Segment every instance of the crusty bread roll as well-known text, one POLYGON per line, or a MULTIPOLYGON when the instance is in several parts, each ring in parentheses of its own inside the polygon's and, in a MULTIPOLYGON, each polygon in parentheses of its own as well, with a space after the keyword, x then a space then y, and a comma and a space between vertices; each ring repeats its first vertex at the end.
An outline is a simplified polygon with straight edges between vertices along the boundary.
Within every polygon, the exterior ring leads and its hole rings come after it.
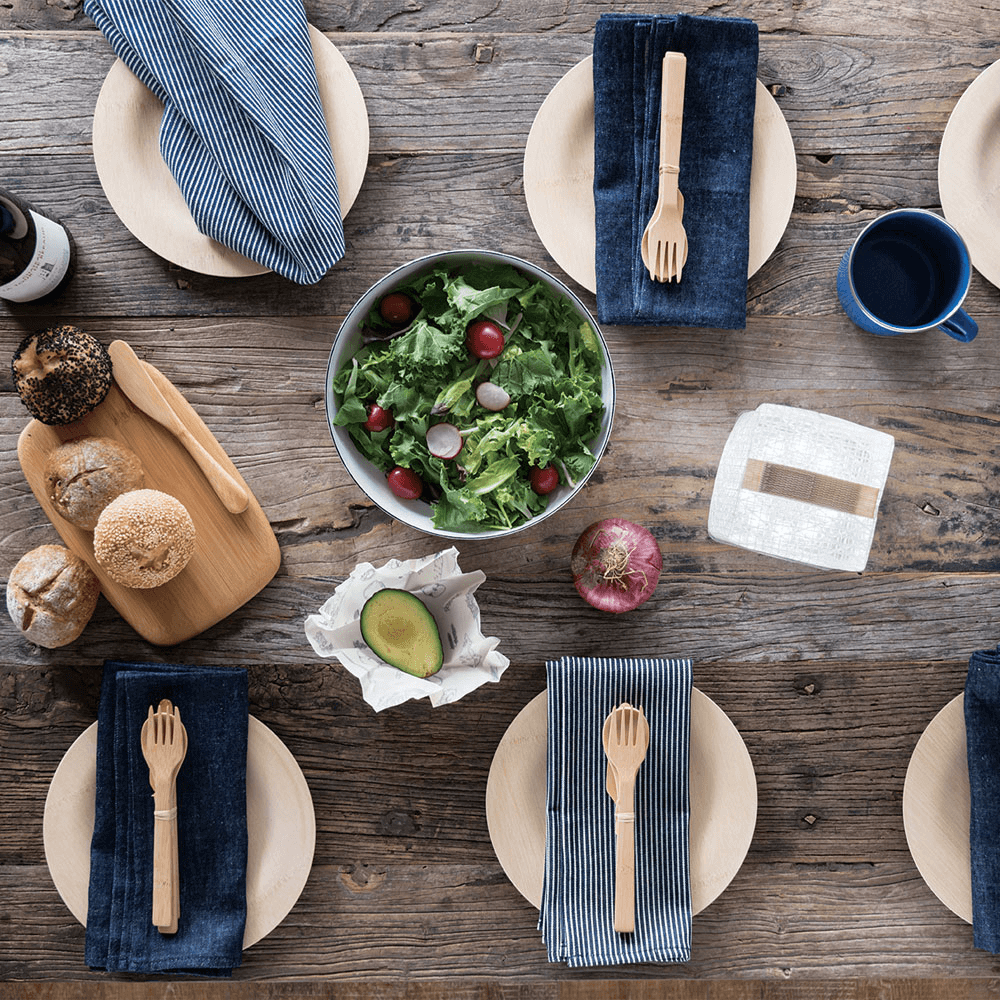
POLYGON ((51 425, 67 424, 84 416, 102 402, 112 383, 112 363, 106 348, 93 336, 74 326, 63 325, 30 334, 22 340, 13 357, 11 367, 14 384, 26 408, 40 422, 51 425))
POLYGON ((55 448, 47 457, 45 475, 49 497, 58 513, 69 522, 87 530, 93 530, 100 514, 109 503, 123 493, 143 487, 144 479, 142 467, 137 456, 125 445, 111 438, 90 436, 69 441, 55 448))
POLYGON ((63 546, 46 544, 26 553, 13 568, 7 584, 7 609, 12 620, 30 641, 47 648, 55 648, 71 642, 79 636, 92 616, 100 593, 100 585, 96 576, 82 560, 63 546))
POLYGON ((195 528, 189 513, 181 502, 168 494, 152 489, 143 489, 125 493, 113 500, 101 513, 94 531, 94 552, 99 565, 115 581, 123 586, 139 589, 148 589, 162 585, 180 573, 193 555, 195 546, 195 528))

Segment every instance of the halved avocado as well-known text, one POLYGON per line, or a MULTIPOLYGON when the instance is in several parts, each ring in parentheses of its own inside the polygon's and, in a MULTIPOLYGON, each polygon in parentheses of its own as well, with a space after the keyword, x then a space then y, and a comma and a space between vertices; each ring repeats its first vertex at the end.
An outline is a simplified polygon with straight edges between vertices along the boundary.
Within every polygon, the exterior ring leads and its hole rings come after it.
POLYGON ((373 652, 383 660, 403 671, 418 677, 431 676, 441 668, 443 661, 443 649, 436 621, 421 600, 408 592, 397 589, 387 588, 377 592, 368 599, 362 609, 360 623, 363 638, 373 652))

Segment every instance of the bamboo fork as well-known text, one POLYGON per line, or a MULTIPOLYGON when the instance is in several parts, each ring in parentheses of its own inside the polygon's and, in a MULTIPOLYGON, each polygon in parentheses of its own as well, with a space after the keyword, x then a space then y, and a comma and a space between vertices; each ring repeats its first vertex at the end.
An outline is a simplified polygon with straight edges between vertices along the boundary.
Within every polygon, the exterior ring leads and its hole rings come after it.
POLYGON ((187 751, 187 734, 178 710, 168 699, 162 699, 155 712, 151 705, 140 735, 142 751, 150 770, 150 782, 154 795, 153 888, 152 905, 152 923, 164 934, 176 934, 179 917, 179 871, 177 829, 176 777, 187 751))
POLYGON ((616 865, 614 911, 614 930, 619 933, 629 933, 635 930, 635 782, 637 773, 646 755, 649 744, 649 726, 642 708, 637 709, 627 703, 623 703, 612 711, 606 720, 604 728, 605 748, 611 768, 607 781, 610 795, 613 777, 616 791, 615 799, 616 841, 616 865))
POLYGON ((661 107, 657 204, 642 236, 641 254, 651 278, 659 282, 680 281, 688 250, 688 239, 682 223, 683 211, 683 197, 678 186, 686 68, 686 57, 681 53, 667 52, 663 58, 661 74, 661 107))

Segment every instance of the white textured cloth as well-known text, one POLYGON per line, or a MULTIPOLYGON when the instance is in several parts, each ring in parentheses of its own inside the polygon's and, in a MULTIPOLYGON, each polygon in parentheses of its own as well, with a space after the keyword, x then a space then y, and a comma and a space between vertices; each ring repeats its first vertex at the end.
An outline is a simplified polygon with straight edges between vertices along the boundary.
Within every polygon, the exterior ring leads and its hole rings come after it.
POLYGON ((247 257, 301 284, 316 283, 343 254, 345 249, 335 169, 319 93, 306 19, 301 0, 269 0, 264 5, 238 0, 85 0, 84 11, 93 19, 124 63, 165 105, 160 132, 160 151, 180 188, 200 231, 247 257))
POLYGON ((708 518, 708 533, 714 540, 822 568, 860 572, 866 567, 877 519, 791 498, 748 489, 743 482, 749 460, 771 463, 820 476, 830 476, 875 492, 875 512, 880 503, 894 448, 893 436, 837 417, 800 408, 763 403, 754 410, 740 415, 725 445, 715 480, 708 518))
POLYGON ((691 933, 689 762, 692 663, 689 659, 565 657, 547 663, 548 717, 545 866, 539 924, 550 961, 564 961, 571 966, 604 965, 651 962, 684 962, 690 959, 691 933), (643 708, 650 728, 650 747, 637 775, 635 790, 635 932, 621 935, 613 927, 615 856, 614 803, 606 789, 607 761, 602 742, 603 723, 609 712, 623 702, 643 708))

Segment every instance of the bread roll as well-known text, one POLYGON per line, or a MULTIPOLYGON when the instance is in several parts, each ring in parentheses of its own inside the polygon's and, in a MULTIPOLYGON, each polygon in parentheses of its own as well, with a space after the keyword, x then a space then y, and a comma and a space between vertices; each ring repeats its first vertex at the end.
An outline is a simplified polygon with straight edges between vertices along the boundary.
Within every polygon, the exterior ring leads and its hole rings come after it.
POLYGON ((156 490, 143 489, 125 493, 111 502, 101 513, 94 531, 94 552, 99 565, 115 581, 123 586, 140 589, 159 587, 180 573, 195 551, 195 527, 184 505, 174 497, 156 490))
POLYGON ((54 449, 48 456, 45 469, 45 476, 49 498, 58 513, 68 521, 86 530, 93 530, 100 514, 109 503, 123 493, 143 487, 144 479, 142 467, 137 456, 125 445, 111 438, 91 436, 76 439, 65 443, 54 449))
POLYGON ((30 641, 47 648, 55 648, 74 641, 81 633, 93 614, 100 591, 99 579, 82 560, 63 546, 47 544, 30 551, 21 558, 12 571, 7 584, 7 609, 12 620, 30 641))
POLYGON ((112 383, 112 363, 107 350, 96 338, 76 327, 64 325, 32 333, 23 339, 13 357, 11 367, 14 384, 25 406, 36 419, 48 425, 62 425, 81 418, 92 410, 104 399, 112 383))

